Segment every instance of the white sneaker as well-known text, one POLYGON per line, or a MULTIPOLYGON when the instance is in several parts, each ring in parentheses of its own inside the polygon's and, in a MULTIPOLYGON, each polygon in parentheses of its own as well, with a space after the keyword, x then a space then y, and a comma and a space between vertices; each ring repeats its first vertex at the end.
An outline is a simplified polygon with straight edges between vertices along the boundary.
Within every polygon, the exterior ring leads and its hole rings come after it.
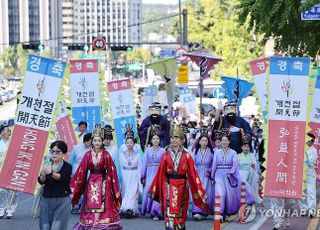
POLYGON ((2 209, 1 207, 0 212, 0 218, 3 218, 5 214, 5 209, 2 209))
POLYGON ((159 217, 155 216, 153 218, 154 221, 158 221, 159 219, 159 217))
POLYGON ((7 211, 7 219, 9 219, 13 218, 13 212, 11 211, 7 211))
POLYGON ((285 218, 285 225, 288 229, 290 226, 290 222, 289 218, 285 218))
POLYGON ((195 214, 193 217, 194 219, 199 221, 203 219, 203 216, 199 214, 195 214))

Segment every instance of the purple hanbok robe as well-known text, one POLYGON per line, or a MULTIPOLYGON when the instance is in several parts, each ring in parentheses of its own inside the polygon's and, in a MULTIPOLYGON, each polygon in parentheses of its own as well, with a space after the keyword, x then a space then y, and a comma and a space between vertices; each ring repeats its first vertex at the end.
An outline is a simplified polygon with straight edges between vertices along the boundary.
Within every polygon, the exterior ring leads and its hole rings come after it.
POLYGON ((157 172, 160 161, 162 156, 165 152, 165 149, 159 147, 155 151, 153 147, 147 147, 145 151, 145 156, 144 163, 145 163, 142 171, 141 178, 143 181, 144 179, 146 183, 144 188, 142 205, 141 209, 141 213, 142 215, 149 214, 152 216, 162 217, 162 213, 160 205, 157 201, 153 200, 149 197, 148 198, 148 193, 151 185, 157 172))
MULTIPOLYGON (((241 177, 238 168, 238 164, 237 153, 233 149, 227 148, 226 154, 223 149, 215 149, 212 166, 211 177, 215 182, 215 195, 220 195, 221 199, 221 215, 232 215, 237 213, 240 207, 241 183, 241 177)), ((246 191, 246 203, 249 204, 255 203, 255 200, 248 188, 246 191)))
MULTIPOLYGON (((212 185, 210 178, 211 170, 213 159, 213 154, 209 148, 207 148, 205 154, 202 155, 200 152, 200 149, 196 152, 194 156, 194 160, 196 167, 196 169, 199 175, 202 185, 206 192, 207 198, 208 196, 207 203, 210 207, 214 207, 214 185, 212 185)), ((193 215, 198 214, 205 216, 209 215, 208 214, 207 212, 198 207, 193 203, 192 206, 192 213, 193 215)))

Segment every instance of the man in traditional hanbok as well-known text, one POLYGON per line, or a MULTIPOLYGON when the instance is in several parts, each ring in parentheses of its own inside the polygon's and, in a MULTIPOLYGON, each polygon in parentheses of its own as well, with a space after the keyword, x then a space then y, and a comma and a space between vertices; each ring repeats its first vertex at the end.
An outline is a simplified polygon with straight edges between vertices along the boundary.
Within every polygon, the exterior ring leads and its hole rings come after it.
POLYGON ((217 130, 223 130, 228 132, 229 133, 231 142, 230 143, 230 148, 234 150, 238 153, 241 153, 241 143, 243 138, 245 134, 250 134, 251 136, 251 130, 250 125, 246 120, 241 117, 237 115, 237 110, 236 103, 226 103, 224 107, 224 116, 221 116, 220 113, 221 112, 218 108, 216 115, 214 125, 214 129, 217 130))
POLYGON ((171 145, 161 158, 160 164, 155 178, 151 186, 149 195, 154 199, 160 202, 161 208, 164 213, 164 218, 166 229, 175 230, 185 229, 185 224, 187 216, 189 197, 189 187, 191 190, 192 197, 194 203, 204 211, 209 211, 206 202, 206 192, 203 188, 193 160, 191 156, 182 146, 184 142, 184 137, 185 135, 183 127, 176 125, 171 128, 171 145))
POLYGON ((148 135, 150 135, 151 126, 154 125, 159 125, 160 127, 160 147, 164 148, 168 146, 170 142, 170 124, 166 117, 165 117, 160 114, 161 110, 161 104, 157 102, 153 102, 149 107, 149 111, 150 115, 145 118, 142 123, 139 130, 139 136, 142 150, 144 150, 146 146, 146 142, 148 138, 148 135))
POLYGON ((81 209, 79 222, 74 227, 75 230, 104 229, 102 230, 119 230, 121 229, 119 212, 122 200, 117 175, 116 168, 111 157, 108 152, 104 150, 102 145, 104 138, 104 130, 100 127, 96 127, 92 134, 92 149, 85 154, 71 182, 71 187, 74 187, 72 202, 73 207, 77 205, 80 197, 83 193, 84 198, 81 209))

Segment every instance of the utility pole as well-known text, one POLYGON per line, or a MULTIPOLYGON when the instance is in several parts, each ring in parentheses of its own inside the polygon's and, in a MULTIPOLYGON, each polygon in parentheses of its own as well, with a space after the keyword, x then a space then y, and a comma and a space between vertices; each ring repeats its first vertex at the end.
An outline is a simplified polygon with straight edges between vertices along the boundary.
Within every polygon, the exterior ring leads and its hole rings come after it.
POLYGON ((183 42, 182 29, 182 19, 181 15, 182 17, 181 6, 181 0, 179 0, 179 34, 180 38, 179 36, 180 44, 181 48, 183 46, 183 42))
POLYGON ((183 45, 187 46, 188 44, 188 36, 187 38, 188 32, 187 13, 187 9, 183 9, 182 13, 183 19, 183 45))

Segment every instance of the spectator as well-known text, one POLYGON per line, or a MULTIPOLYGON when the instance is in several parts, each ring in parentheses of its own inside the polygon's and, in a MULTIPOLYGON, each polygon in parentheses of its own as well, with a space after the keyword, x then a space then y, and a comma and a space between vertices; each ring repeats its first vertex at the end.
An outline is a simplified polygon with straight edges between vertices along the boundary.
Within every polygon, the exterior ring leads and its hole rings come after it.
POLYGON ((43 167, 40 172, 41 173, 38 178, 38 182, 44 186, 43 193, 40 205, 40 217, 39 224, 41 230, 64 230, 68 224, 69 217, 70 213, 69 209, 70 205, 70 200, 69 195, 71 194, 71 190, 69 186, 71 178, 72 166, 64 160, 64 157, 67 152, 67 146, 65 142, 61 141, 56 141, 51 144, 50 148, 51 160, 51 164, 43 167))

